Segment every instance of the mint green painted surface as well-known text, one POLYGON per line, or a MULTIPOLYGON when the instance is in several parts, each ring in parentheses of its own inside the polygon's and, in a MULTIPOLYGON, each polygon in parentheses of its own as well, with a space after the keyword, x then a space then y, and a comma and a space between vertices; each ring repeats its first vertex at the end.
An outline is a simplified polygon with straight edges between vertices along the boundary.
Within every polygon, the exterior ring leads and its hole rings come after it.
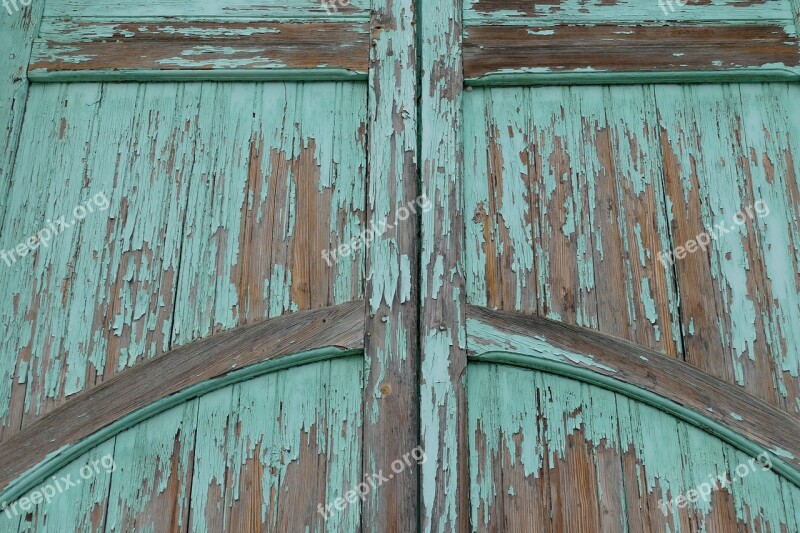
POLYGON ((772 64, 761 67, 745 67, 727 70, 715 71, 634 72, 610 72, 600 71, 556 72, 546 69, 521 69, 513 71, 492 73, 479 77, 466 79, 467 86, 512 86, 516 87, 534 85, 606 85, 684 83, 738 83, 761 82, 795 82, 800 80, 800 69, 779 64, 772 64))
POLYGON ((289 18, 326 18, 334 20, 338 17, 357 15, 367 18, 369 14, 369 0, 351 0, 346 7, 340 2, 331 0, 331 14, 320 0, 272 0, 257 2, 250 0, 199 0, 193 1, 181 0, 130 2, 123 0, 48 0, 44 16, 58 18, 90 17, 108 20, 146 20, 153 17, 175 17, 181 19, 196 19, 235 18, 255 20, 260 19, 289 18))
POLYGON ((347 70, 326 68, 317 70, 303 69, 274 68, 257 70, 173 70, 169 71, 140 69, 95 70, 74 72, 70 71, 49 71, 31 70, 28 79, 39 83, 94 82, 192 82, 204 81, 227 82, 242 82, 327 81, 366 81, 367 75, 347 70))
POLYGON ((297 310, 348 301, 362 296, 363 251, 326 266, 319 253, 348 240, 363 229, 365 155, 364 110, 352 103, 366 100, 364 85, 332 83, 242 84, 49 84, 32 86, 0 241, 0 249, 9 250, 64 214, 70 221, 74 207, 103 193, 108 203, 27 256, 9 266, 0 262, 0 284, 6 297, 0 302, 0 317, 10 333, 1 339, 0 412, 7 426, 17 427, 63 398, 148 357, 241 322, 297 310), (307 229, 310 207, 297 204, 296 187, 309 187, 324 209, 313 208, 322 231, 312 231, 312 249, 298 255, 292 234, 298 215, 307 229))
MULTIPOLYGON (((710 280, 720 297, 717 304, 721 318, 715 331, 704 334, 718 336, 728 357, 736 382, 754 389, 764 385, 751 383, 752 366, 760 364, 766 357, 775 369, 775 385, 785 409, 800 413, 800 336, 796 328, 800 320, 800 232, 798 192, 800 164, 795 151, 800 144, 800 86, 786 84, 679 87, 656 87, 655 94, 661 111, 659 122, 679 163, 680 177, 686 199, 700 197, 700 217, 707 228, 720 224, 729 231, 719 231, 710 255, 710 280), (744 225, 736 224, 735 215, 761 200, 767 208, 744 225)), ((673 198, 669 213, 670 220, 688 217, 681 198, 673 198)), ((688 279, 684 283, 697 283, 688 279)))
POLYGON ((792 83, 733 84, 495 88, 475 88, 465 94, 465 170, 467 299, 471 304, 544 314, 551 318, 597 329, 685 359, 791 412, 800 412, 800 347, 795 325, 800 321, 800 242, 797 147, 800 143, 800 89, 792 83), (708 280, 695 265, 704 258, 702 251, 674 267, 660 263, 658 253, 672 250, 718 222, 733 226, 733 216, 762 198, 771 212, 715 239, 710 248, 708 280), (676 237, 676 222, 691 229, 676 237), (698 227, 692 226, 695 213, 700 212, 698 227))
POLYGON ((420 288, 420 442, 428 458, 421 466, 421 490, 420 531, 463 531, 469 521, 466 505, 466 479, 460 466, 466 464, 466 436, 464 432, 464 367, 466 363, 466 350, 463 237, 463 147, 461 25, 461 4, 450 0, 420 2, 421 92, 420 99, 420 168, 422 189, 432 208, 421 213, 420 288))
POLYGON ((519 3, 520 9, 497 9, 502 3, 494 1, 466 0, 464 4, 465 22, 468 26, 496 24, 505 25, 546 25, 560 22, 567 23, 595 23, 636 22, 683 23, 692 22, 725 24, 733 24, 743 21, 757 21, 767 23, 778 21, 784 24, 794 24, 790 0, 768 0, 757 3, 744 3, 733 0, 712 0, 699 4, 682 5, 677 2, 663 2, 664 8, 658 1, 622 0, 611 3, 600 0, 567 0, 550 4, 519 3))
MULTIPOLYGON (((482 529, 485 524, 502 519, 490 504, 497 493, 508 493, 510 502, 515 497, 513 487, 503 486, 496 468, 505 468, 504 477, 510 478, 510 471, 517 471, 526 478, 544 480, 543 476, 567 458, 567 437, 583 439, 592 447, 604 446, 619 455, 632 454, 639 466, 631 474, 639 480, 638 487, 620 487, 602 476, 602 467, 597 463, 598 473, 604 484, 593 488, 598 493, 620 491, 658 499, 673 498, 708 481, 709 476, 730 472, 751 457, 716 438, 663 412, 616 393, 571 379, 531 370, 502 365, 475 363, 468 365, 470 464, 473 530, 482 529)), ((800 521, 800 511, 793 502, 800 501, 800 490, 771 471, 758 469, 738 479, 727 489, 732 494, 737 520, 753 531, 757 522, 768 524, 774 532, 782 526, 793 532, 800 521)), ((626 509, 625 513, 649 514, 652 525, 658 530, 685 531, 676 513, 665 518, 657 508, 645 508, 645 501, 629 497, 627 503, 642 506, 639 510, 626 509)), ((706 517, 714 503, 700 499, 689 508, 698 517, 697 528, 705 532, 706 517)), ((616 530, 635 531, 636 526, 626 521, 616 530)), ((568 509, 556 507, 555 514, 568 513, 568 509)))
MULTIPOLYGON (((135 524, 136 531, 163 531, 174 526, 182 530, 197 531, 231 530, 231 505, 237 505, 241 488, 240 472, 252 471, 254 460, 262 465, 261 489, 264 496, 260 517, 267 530, 277 530, 281 513, 294 513, 291 524, 306 523, 308 531, 353 530, 359 522, 359 505, 352 505, 331 517, 326 526, 317 511, 315 497, 323 504, 342 495, 360 481, 361 390, 363 359, 359 356, 312 363, 275 372, 221 388, 176 406, 142 422, 84 454, 56 474, 58 478, 77 471, 90 460, 111 453, 117 468, 112 472, 101 471, 88 482, 59 494, 52 502, 35 507, 32 522, 20 524, 19 531, 107 531, 132 530, 135 524), (282 503, 281 498, 289 489, 286 484, 304 482, 297 472, 299 455, 304 450, 318 456, 318 486, 303 486, 304 502, 282 503), (177 505, 171 501, 176 486, 180 495, 177 505), (207 519, 218 520, 219 527, 209 527, 207 519), (106 502, 109 514, 104 519, 106 502)), ((4 531, 18 529, 0 527, 4 531)))
POLYGON ((5 10, 0 12, 0 67, 0 234, 5 231, 2 222, 8 199, 7 193, 12 169, 15 159, 29 85, 25 72, 30 57, 33 38, 37 35, 42 14, 44 9, 43 2, 35 2, 10 16, 5 10))
POLYGON ((643 87, 564 87, 477 89, 465 93, 465 159, 472 164, 465 166, 465 212, 487 214, 467 218, 467 295, 469 303, 527 312, 539 311, 546 316, 623 335, 623 326, 640 339, 672 351, 680 341, 677 329, 677 301, 652 250, 669 247, 669 230, 664 217, 652 212, 654 223, 641 217, 639 206, 654 198, 663 198, 658 140, 654 127, 656 113, 653 98, 643 87), (611 315, 597 310, 600 300, 620 308, 611 315), (670 299, 656 311, 653 302, 664 301, 655 288, 662 288, 670 299), (628 302, 608 294, 627 294, 628 302), (490 263, 502 272, 488 274, 490 263), (651 229, 642 237, 643 223, 651 229), (495 249, 502 260, 494 260, 495 249))

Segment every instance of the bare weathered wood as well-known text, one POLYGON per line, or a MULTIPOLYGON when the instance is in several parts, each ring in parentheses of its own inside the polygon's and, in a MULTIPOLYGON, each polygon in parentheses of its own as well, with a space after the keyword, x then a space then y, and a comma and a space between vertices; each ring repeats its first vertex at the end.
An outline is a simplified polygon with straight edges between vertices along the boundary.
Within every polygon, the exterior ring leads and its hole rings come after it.
POLYGON ((343 349, 357 349, 363 346, 363 301, 354 301, 347 304, 270 319, 213 336, 174 350, 122 373, 94 388, 81 393, 0 445, 0 487, 6 487, 9 483, 59 449, 78 442, 130 413, 198 383, 221 376, 264 360, 323 347, 339 347, 343 349))
MULTIPOLYGON (((29 81, 26 76, 27 66, 30 58, 32 41, 38 32, 45 2, 34 2, 26 7, 20 5, 21 10, 7 13, 4 7, 0 14, 0 77, 0 235, 7 237, 10 233, 11 221, 6 221, 7 208, 13 201, 11 195, 13 169, 16 163, 25 110, 29 92, 29 81)), ((20 426, 22 419, 22 411, 26 401, 24 389, 14 387, 13 383, 17 380, 17 371, 23 367, 10 361, 7 367, 0 369, 0 410, 4 423, 0 430, 0 439, 20 426)), ((5 321, 4 326, 12 329, 16 326, 5 321)), ((13 355, 7 354, 7 359, 13 359, 13 355)))
POLYGON ((607 74, 611 72, 631 72, 654 73, 692 71, 722 71, 752 68, 796 70, 800 62, 800 53, 797 36, 781 25, 762 25, 718 26, 685 24, 679 26, 602 24, 581 26, 569 25, 512 27, 506 26, 468 27, 464 40, 464 65, 466 78, 473 79, 490 74, 507 74, 517 72, 546 73, 566 73, 592 70, 607 74))
MULTIPOLYGON (((366 322, 365 354, 367 367, 365 379, 364 412, 363 474, 368 476, 381 471, 388 472, 391 464, 419 445, 418 351, 419 347, 417 217, 399 220, 399 210, 415 203, 417 196, 417 80, 416 5, 413 0, 373 0, 373 9, 369 80, 369 147, 367 219, 369 225, 377 227, 387 223, 385 231, 376 236, 367 253, 366 322)), ((362 505, 362 528, 378 531, 413 531, 418 526, 418 467, 414 464, 372 491, 362 505)))
POLYGON ((46 15, 61 18, 72 18, 97 14, 116 20, 143 20, 149 17, 170 17, 183 20, 193 17, 206 19, 233 18, 248 18, 252 20, 289 19, 320 19, 353 18, 358 17, 367 19, 369 15, 370 0, 271 0, 265 1, 243 0, 226 0, 222 2, 215 0, 142 0, 135 2, 124 0, 50 0, 46 6, 46 15))
POLYGON ((652 1, 632 0, 596 1, 578 0, 561 0, 550 2, 526 0, 468 0, 465 4, 465 20, 468 26, 485 24, 494 25, 533 25, 537 23, 594 24, 605 22, 622 22, 631 23, 654 22, 662 24, 683 24, 689 22, 715 22, 734 23, 753 21, 791 20, 789 4, 782 0, 770 0, 754 2, 737 0, 689 0, 678 2, 674 0, 652 1))
POLYGON ((700 414, 763 446, 796 467, 800 466, 800 423, 797 419, 736 387, 682 362, 636 344, 580 327, 522 314, 469 306, 467 310, 468 330, 468 356, 475 357, 490 351, 519 351, 518 340, 533 339, 578 356, 569 358, 565 353, 562 362, 612 378, 658 395, 700 414))
POLYGON ((29 69, 31 73, 40 76, 58 73, 124 72, 129 77, 140 71, 166 73, 176 71, 204 71, 225 72, 232 71, 309 70, 306 74, 345 71, 358 75, 366 75, 368 64, 368 44, 369 30, 367 22, 179 22, 168 20, 141 22, 99 22, 95 20, 61 20, 45 19, 40 37, 35 41, 33 57, 29 69))
POLYGON ((668 531, 797 531, 798 513, 789 501, 799 501, 800 487, 757 463, 776 466, 763 456, 744 452, 704 430, 635 398, 569 376, 493 363, 476 363, 469 366, 469 413, 472 502, 475 531, 578 532, 602 533, 668 531), (709 495, 676 505, 668 502, 706 486, 709 495), (716 475, 724 475, 735 481, 724 486, 716 484, 716 475), (735 468, 749 467, 744 478, 735 468))
POLYGON ((421 440, 428 459, 421 467, 421 531, 468 531, 469 527, 468 451, 466 433, 466 375, 465 309, 466 299, 464 263, 462 100, 463 78, 461 56, 462 23, 462 1, 442 0, 421 3, 420 26, 421 65, 420 96, 421 121, 420 170, 425 209, 421 215, 420 368, 421 440))

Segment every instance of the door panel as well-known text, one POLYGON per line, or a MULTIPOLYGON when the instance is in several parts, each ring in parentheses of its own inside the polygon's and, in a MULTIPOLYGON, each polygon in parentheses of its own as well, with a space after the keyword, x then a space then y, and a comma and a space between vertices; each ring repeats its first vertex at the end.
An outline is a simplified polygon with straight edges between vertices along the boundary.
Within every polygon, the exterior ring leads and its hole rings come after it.
POLYGON ((49 503, 40 503, 25 513, 17 506, 5 512, 23 531, 293 531, 354 530, 359 521, 360 505, 348 505, 344 510, 331 513, 327 522, 317 510, 357 485, 360 480, 361 387, 363 363, 362 357, 350 357, 296 367, 228 386, 172 408, 125 431, 62 468, 41 487, 53 486, 56 493, 49 503), (83 482, 67 489, 64 477, 83 482))
POLYGON ((72 226, 29 254, 0 269, 0 282, 8 291, 0 312, 11 333, 2 340, 5 394, 3 408, 7 436, 77 393, 133 365, 177 346, 253 320, 362 298, 363 255, 360 251, 327 263, 320 254, 347 241, 362 230, 365 195, 365 109, 351 104, 365 101, 365 86, 351 83, 210 83, 164 84, 47 84, 33 85, 2 237, 2 249, 9 250, 63 215, 72 226), (72 221, 74 208, 96 198, 103 198, 83 220, 72 221))
POLYGON ((471 304, 536 314, 595 329, 680 358, 789 412, 800 413, 799 346, 792 325, 800 321, 800 264, 796 251, 800 249, 797 147, 800 143, 800 115, 792 104, 800 95, 797 85, 765 84, 518 88, 475 89, 465 96, 465 151, 472 164, 465 168, 465 197, 467 213, 467 295, 471 304), (709 233, 708 245, 677 257, 675 252, 703 233, 709 233))
POLYGON ((766 455, 753 458, 711 435, 668 414, 623 395, 565 377, 503 365, 473 363, 468 366, 468 387, 472 528, 478 531, 767 531, 796 531, 800 522, 800 490, 770 470, 771 462, 766 455), (699 497, 689 491, 705 490, 710 484, 708 498, 699 497), (724 488, 716 476, 727 474, 729 483, 724 488), (683 494, 694 501, 675 500, 683 494))

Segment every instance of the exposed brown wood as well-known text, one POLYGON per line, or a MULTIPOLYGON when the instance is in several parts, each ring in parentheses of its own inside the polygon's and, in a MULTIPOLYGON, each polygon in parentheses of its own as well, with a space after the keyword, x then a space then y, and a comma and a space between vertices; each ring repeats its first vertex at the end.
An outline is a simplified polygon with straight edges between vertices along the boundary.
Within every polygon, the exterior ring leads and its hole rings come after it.
MULTIPOLYGON (((9 234, 11 222, 6 220, 6 212, 12 197, 13 170, 16 162, 30 85, 25 73, 30 59, 32 41, 39 32, 45 2, 33 2, 12 17, 0 11, 0 34, 2 34, 3 49, 0 55, 0 123, 0 188, 0 231, 5 236, 9 234)), ((9 395, 0 402, 7 402, 8 408, 7 413, 0 428, 0 441, 20 427, 27 400, 24 387, 12 386, 9 395)), ((17 357, 16 367, 11 370, 5 379, 13 379, 12 374, 26 363, 22 358, 17 357)), ((15 328, 15 324, 4 321, 5 328, 15 328)), ((4 357, 13 358, 12 353, 7 353, 4 357)), ((8 292, 4 290, 4 297, 9 298, 8 292)))
POLYGON ((420 382, 421 444, 429 453, 429 460, 422 466, 421 485, 424 489, 420 501, 421 531, 462 532, 469 531, 468 439, 467 434, 465 313, 466 303, 463 180, 463 128, 462 115, 463 67, 461 59, 462 21, 463 6, 461 0, 426 1, 421 2, 420 27, 421 65, 420 98, 422 139, 431 139, 420 144, 420 171, 425 210, 421 214, 420 307, 420 382))
MULTIPOLYGON (((663 397, 719 423, 769 450, 779 450, 789 464, 800 467, 800 423, 797 419, 736 387, 682 362, 630 342, 580 327, 520 314, 469 306, 467 310, 467 319, 476 321, 503 334, 543 340, 556 348, 591 357, 596 365, 573 361, 565 362, 643 389, 663 397)), ((498 350, 489 340, 476 336, 474 329, 468 328, 468 356, 475 357, 486 351, 498 350)))
POLYGON ((77 442, 138 409, 193 385, 269 359, 322 347, 361 348, 363 340, 363 302, 355 301, 337 306, 270 319, 216 335, 174 350, 122 373, 94 388, 81 393, 0 445, 0 487, 6 487, 9 483, 59 449, 77 442))
POLYGON ((788 33, 784 27, 772 25, 711 26, 684 24, 679 26, 651 25, 566 25, 526 27, 492 26, 471 27, 465 32, 464 45, 465 78, 471 79, 498 72, 517 72, 534 69, 538 72, 570 72, 579 69, 590 69, 607 72, 643 72, 718 71, 781 64, 789 68, 800 65, 800 53, 797 36, 788 33))
POLYGON ((144 22, 50 21, 35 44, 29 71, 43 72, 116 70, 133 71, 296 69, 328 70, 342 69, 366 75, 368 64, 368 24, 363 22, 182 22, 167 19, 157 22, 144 22))
MULTIPOLYGON (((417 150, 417 48, 415 0, 373 0, 372 8, 369 84, 369 125, 367 219, 373 224, 386 223, 393 226, 374 239, 366 255, 365 358, 367 362, 364 395, 362 474, 368 476, 381 471, 389 471, 391 463, 419 446, 419 294, 418 285, 419 259, 416 217, 398 221, 398 209, 414 202, 418 195, 417 150)), ((372 492, 361 505, 361 529, 379 531, 414 531, 418 528, 419 469, 414 464, 372 492)))

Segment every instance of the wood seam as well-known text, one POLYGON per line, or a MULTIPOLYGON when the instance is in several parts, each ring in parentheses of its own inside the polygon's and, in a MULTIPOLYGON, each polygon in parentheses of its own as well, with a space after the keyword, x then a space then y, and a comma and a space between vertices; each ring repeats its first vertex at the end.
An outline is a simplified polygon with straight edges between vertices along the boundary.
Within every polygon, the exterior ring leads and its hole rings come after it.
POLYGON ((123 372, 99 385, 78 394, 42 418, 0 444, 0 487, 4 488, 41 462, 95 434, 128 416, 168 398, 174 403, 176 395, 211 380, 226 378, 260 363, 281 360, 284 356, 326 349, 326 353, 346 354, 363 348, 363 302, 359 300, 331 307, 301 312, 261 321, 209 337, 175 349, 123 372))
POLYGON ((683 362, 639 345, 595 331, 543 318, 473 306, 467 306, 468 356, 472 361, 499 358, 486 355, 495 352, 506 352, 519 355, 522 359, 510 357, 518 362, 528 359, 542 360, 537 365, 555 364, 573 368, 575 373, 589 373, 597 376, 600 381, 611 379, 639 389, 686 409, 718 426, 758 444, 775 456, 775 460, 789 465, 793 472, 785 476, 800 486, 800 421, 789 414, 729 384, 683 362), (519 343, 523 338, 531 343, 522 347, 519 343), (503 336, 499 342, 493 337, 495 333, 503 336))

